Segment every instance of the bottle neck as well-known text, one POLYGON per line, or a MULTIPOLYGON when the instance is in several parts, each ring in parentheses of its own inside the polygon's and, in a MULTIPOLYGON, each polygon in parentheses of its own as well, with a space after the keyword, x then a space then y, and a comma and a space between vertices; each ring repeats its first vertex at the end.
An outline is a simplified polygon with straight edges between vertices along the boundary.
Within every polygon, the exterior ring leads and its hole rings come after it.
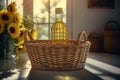
POLYGON ((63 14, 56 14, 56 21, 62 21, 63 19, 63 14))

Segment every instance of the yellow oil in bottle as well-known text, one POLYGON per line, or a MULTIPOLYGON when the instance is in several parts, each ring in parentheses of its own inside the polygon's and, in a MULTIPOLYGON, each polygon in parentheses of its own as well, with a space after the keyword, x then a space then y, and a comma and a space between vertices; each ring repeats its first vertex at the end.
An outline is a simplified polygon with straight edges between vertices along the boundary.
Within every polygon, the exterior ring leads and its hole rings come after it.
POLYGON ((63 19, 63 15, 62 17, 63 13, 62 8, 57 8, 55 9, 56 15, 56 20, 54 24, 52 25, 51 30, 51 39, 53 43, 66 43, 67 37, 67 27, 65 23, 64 23, 62 19, 63 19))

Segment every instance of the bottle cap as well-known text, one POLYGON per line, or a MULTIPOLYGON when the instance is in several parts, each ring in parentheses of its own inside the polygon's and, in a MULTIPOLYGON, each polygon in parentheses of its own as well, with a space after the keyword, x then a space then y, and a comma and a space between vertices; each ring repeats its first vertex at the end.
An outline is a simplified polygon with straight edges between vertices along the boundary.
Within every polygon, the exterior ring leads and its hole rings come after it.
POLYGON ((55 8, 55 13, 58 14, 62 14, 63 13, 63 9, 61 8, 55 8))

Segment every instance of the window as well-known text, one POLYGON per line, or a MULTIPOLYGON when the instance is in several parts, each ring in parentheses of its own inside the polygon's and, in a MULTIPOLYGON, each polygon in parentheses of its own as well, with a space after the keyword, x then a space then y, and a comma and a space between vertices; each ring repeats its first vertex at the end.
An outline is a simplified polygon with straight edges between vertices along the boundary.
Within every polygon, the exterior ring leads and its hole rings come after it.
POLYGON ((30 1, 24 0, 8 0, 8 4, 14 1, 17 3, 17 7, 19 12, 22 16, 25 15, 29 14, 33 16, 34 17, 34 21, 35 21, 39 24, 35 25, 33 25, 37 27, 38 31, 38 39, 50 39, 50 28, 55 21, 55 8, 58 7, 64 8, 63 9, 64 13, 64 17, 63 20, 66 24, 66 4, 67 0, 28 0, 30 1))
MULTIPOLYGON (((55 9, 56 7, 60 7, 63 8, 64 14, 66 17, 66 0, 34 0, 33 5, 34 6, 33 9, 33 16, 36 17, 37 21, 39 25, 37 25, 38 27, 39 33, 38 34, 38 38, 41 39, 49 39, 50 37, 50 28, 55 21, 55 9)), ((64 16, 64 22, 66 22, 66 18, 64 16)))
POLYGON ((0 9, 5 8, 6 8, 7 1, 5 0, 0 0, 0 9))

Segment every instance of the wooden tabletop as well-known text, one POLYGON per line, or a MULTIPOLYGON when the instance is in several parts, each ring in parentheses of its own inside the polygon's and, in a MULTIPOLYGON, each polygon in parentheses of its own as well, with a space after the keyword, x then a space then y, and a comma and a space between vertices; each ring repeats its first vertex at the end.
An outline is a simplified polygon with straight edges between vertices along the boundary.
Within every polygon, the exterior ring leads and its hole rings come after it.
POLYGON ((102 80, 102 79, 91 73, 85 69, 78 70, 74 71, 43 71, 35 69, 31 69, 29 74, 27 78, 29 80, 102 80))
POLYGON ((13 62, 15 61, 10 62, 12 61, 4 61, 0 60, 0 67, 1 65, 0 70, 0 80, 104 80, 102 79, 96 75, 92 74, 92 73, 85 69, 78 70, 72 71, 46 71, 30 68, 32 67, 20 68, 16 68, 13 62))

